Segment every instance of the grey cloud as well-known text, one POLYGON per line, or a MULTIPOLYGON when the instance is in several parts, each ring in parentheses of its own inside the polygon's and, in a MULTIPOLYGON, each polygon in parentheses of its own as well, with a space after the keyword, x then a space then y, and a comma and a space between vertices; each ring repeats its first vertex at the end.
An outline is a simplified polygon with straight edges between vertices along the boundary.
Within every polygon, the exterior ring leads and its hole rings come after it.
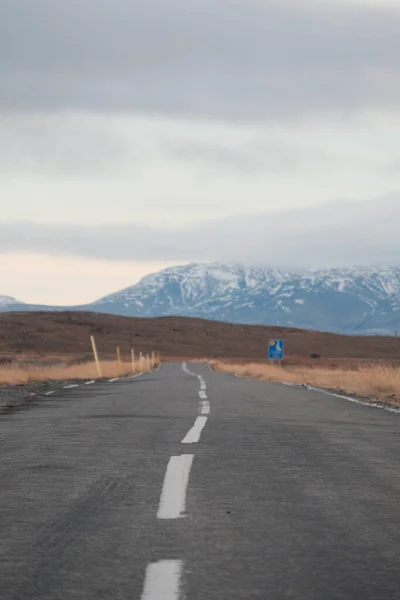
POLYGON ((395 160, 397 161, 392 161, 384 165, 383 169, 382 169, 384 173, 390 176, 394 176, 400 174, 400 160, 395 160))
POLYGON ((26 112, 9 115, 0 114, 0 173, 21 172, 51 176, 55 175, 85 177, 100 176, 118 176, 129 177, 140 172, 144 165, 157 157, 163 160, 175 159, 183 163, 193 163, 198 172, 208 174, 211 169, 213 175, 227 172, 243 174, 258 175, 267 172, 289 172, 303 168, 336 167, 349 162, 345 157, 336 155, 320 147, 314 147, 305 140, 288 140, 283 133, 271 128, 254 130, 251 134, 241 135, 242 128, 220 128, 219 134, 205 140, 200 127, 176 129, 172 123, 167 129, 147 118, 145 131, 127 116, 105 118, 103 114, 84 114, 65 111, 50 114, 26 112))
POLYGON ((218 260, 235 261, 284 267, 317 267, 400 262, 400 239, 398 233, 398 224, 400 220, 400 194, 374 201, 334 203, 317 208, 228 218, 205 222, 183 228, 167 229, 134 225, 116 225, 89 227, 58 224, 54 226, 24 222, 0 224, 0 252, 36 252, 54 256, 76 256, 87 258, 129 261, 152 260, 180 261, 185 260, 207 261, 218 260))
POLYGON ((93 109, 120 109, 204 117, 252 119, 307 116, 319 111, 343 111, 372 107, 397 108, 400 100, 400 9, 384 7, 372 8, 297 0, 284 0, 254 3, 249 0, 127 0, 34 0, 3 0, 0 9, 0 71, 1 81, 0 104, 3 108, 42 109, 66 107, 93 109))
POLYGON ((224 167, 230 170, 234 170, 242 172, 252 172, 263 171, 274 168, 278 166, 275 156, 265 156, 265 153, 259 152, 255 152, 253 148, 248 148, 244 143, 239 147, 233 145, 203 142, 199 141, 174 139, 176 140, 169 140, 165 145, 167 154, 182 161, 187 162, 202 163, 208 165, 214 165, 219 168, 224 167))
POLYGON ((104 174, 108 175, 121 172, 125 167, 132 171, 133 148, 128 149, 123 134, 108 126, 103 119, 94 117, 82 119, 78 116, 65 113, 59 119, 44 115, 23 114, 15 115, 12 119, 0 115, 0 172, 17 169, 26 172, 45 172, 50 175, 57 174, 67 175, 72 174, 82 177, 104 174))
POLYGON ((299 148, 294 142, 285 141, 276 136, 266 134, 264 140, 261 135, 248 142, 242 141, 240 143, 227 139, 216 142, 207 142, 191 139, 181 139, 177 137, 165 141, 165 149, 167 154, 180 160, 186 162, 202 163, 208 166, 213 165, 217 168, 225 167, 226 169, 246 173, 285 172, 309 166, 312 162, 314 169, 320 166, 337 166, 344 163, 345 159, 337 156, 321 148, 308 147, 306 140, 299 148))

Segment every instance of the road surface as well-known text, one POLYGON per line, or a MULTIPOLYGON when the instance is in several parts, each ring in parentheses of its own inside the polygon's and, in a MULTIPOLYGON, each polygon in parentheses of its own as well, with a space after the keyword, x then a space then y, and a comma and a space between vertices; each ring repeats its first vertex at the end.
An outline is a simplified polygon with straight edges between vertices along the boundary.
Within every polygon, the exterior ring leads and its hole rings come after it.
POLYGON ((63 390, 0 417, 0 600, 178 600, 396 600, 400 595, 400 415, 355 404, 315 392, 215 373, 202 364, 164 364, 158 371, 134 379, 100 383, 63 390))

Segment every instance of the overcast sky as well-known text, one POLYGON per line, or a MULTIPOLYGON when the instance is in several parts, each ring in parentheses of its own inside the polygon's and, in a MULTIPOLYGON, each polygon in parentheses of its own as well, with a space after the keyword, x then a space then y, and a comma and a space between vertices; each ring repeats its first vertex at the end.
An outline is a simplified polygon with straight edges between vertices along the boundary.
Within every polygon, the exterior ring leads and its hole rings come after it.
POLYGON ((0 11, 0 294, 14 295, 24 301, 50 303, 81 303, 134 283, 143 274, 176 263, 219 260, 292 267, 342 266, 400 261, 400 28, 400 1, 378 0, 82 0, 1 0, 0 11))

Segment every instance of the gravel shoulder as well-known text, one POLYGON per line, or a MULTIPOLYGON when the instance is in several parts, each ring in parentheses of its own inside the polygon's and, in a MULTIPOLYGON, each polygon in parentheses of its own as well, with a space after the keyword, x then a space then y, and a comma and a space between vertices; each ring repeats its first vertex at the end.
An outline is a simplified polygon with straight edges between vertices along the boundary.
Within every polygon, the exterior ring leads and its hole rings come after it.
POLYGON ((34 402, 38 398, 50 396, 49 392, 55 392, 62 389, 66 386, 75 384, 79 385, 83 384, 82 380, 74 380, 62 381, 50 380, 48 381, 43 381, 31 382, 27 384, 5 385, 0 385, 0 415, 9 412, 14 409, 21 407, 34 402))

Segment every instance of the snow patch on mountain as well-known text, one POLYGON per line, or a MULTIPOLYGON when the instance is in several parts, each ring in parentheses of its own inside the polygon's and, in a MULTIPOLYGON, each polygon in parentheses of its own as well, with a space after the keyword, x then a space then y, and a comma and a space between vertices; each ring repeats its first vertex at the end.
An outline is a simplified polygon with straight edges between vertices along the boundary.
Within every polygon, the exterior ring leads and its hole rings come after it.
POLYGON ((326 269, 296 272, 268 268, 219 263, 205 264, 194 263, 184 266, 173 267, 145 277, 137 284, 100 300, 90 306, 95 310, 138 316, 159 316, 174 315, 191 316, 236 322, 283 325, 293 324, 298 327, 352 333, 391 333, 400 326, 400 321, 397 314, 400 309, 400 266, 388 266, 381 268, 326 269), (290 323, 285 317, 290 312, 290 323))
MULTIPOLYGON (((148 275, 136 284, 78 309, 140 317, 155 317, 173 315, 206 318, 228 322, 288 326, 353 334, 393 334, 400 329, 400 265, 369 268, 326 269, 306 271, 288 271, 266 267, 219 263, 206 264, 195 263, 184 266, 176 266, 148 275)), ((19 303, 15 299, 0 295, 0 311, 17 310, 58 310, 62 307, 41 307, 19 303)))
POLYGON ((0 306, 4 307, 5 306, 9 305, 22 304, 21 302, 12 297, 4 295, 0 295, 0 306))

